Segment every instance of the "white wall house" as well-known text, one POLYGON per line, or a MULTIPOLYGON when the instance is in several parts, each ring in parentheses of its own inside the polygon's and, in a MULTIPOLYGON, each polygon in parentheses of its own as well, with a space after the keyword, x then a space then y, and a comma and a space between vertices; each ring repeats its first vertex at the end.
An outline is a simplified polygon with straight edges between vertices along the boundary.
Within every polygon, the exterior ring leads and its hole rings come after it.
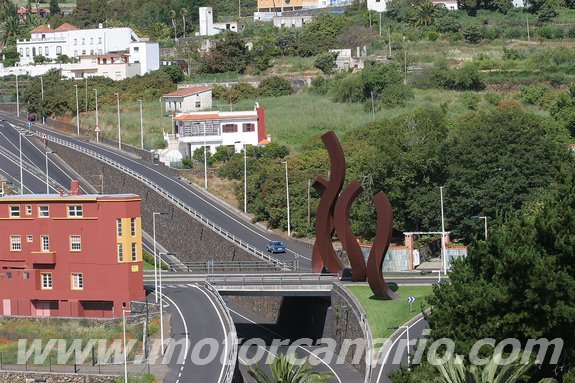
POLYGON ((175 91, 167 94, 162 97, 165 105, 164 110, 169 114, 184 112, 195 112, 203 110, 210 110, 212 107, 212 86, 191 86, 193 87, 181 88, 175 91))
POLYGON ((173 117, 173 133, 164 135, 169 144, 167 152, 176 148, 183 158, 190 158, 195 150, 206 146, 213 155, 219 146, 233 147, 237 153, 246 145, 264 145, 269 143, 270 137, 266 135, 265 120, 265 109, 256 104, 254 110, 250 111, 218 112, 220 111, 208 112, 178 113, 173 117))
POLYGON ((151 41, 147 39, 139 39, 141 40, 131 42, 129 46, 129 63, 134 64, 140 64, 141 70, 140 76, 151 71, 158 70, 160 67, 159 56, 160 58, 159 43, 151 41))
POLYGON ((275 27, 280 28, 300 28, 304 25, 311 22, 313 19, 313 15, 294 15, 284 14, 286 15, 274 16, 273 19, 273 23, 275 27))
POLYGON ((387 5, 386 0, 367 0, 367 9, 371 11, 381 12, 385 12, 387 9, 387 5))
POLYGON ((437 6, 443 6, 448 10, 458 10, 458 5, 457 0, 432 0, 432 3, 437 6))
POLYGON ((238 32, 240 27, 237 22, 215 23, 213 21, 213 11, 211 7, 199 7, 199 25, 200 29, 199 36, 212 36, 226 30, 234 32, 238 32))

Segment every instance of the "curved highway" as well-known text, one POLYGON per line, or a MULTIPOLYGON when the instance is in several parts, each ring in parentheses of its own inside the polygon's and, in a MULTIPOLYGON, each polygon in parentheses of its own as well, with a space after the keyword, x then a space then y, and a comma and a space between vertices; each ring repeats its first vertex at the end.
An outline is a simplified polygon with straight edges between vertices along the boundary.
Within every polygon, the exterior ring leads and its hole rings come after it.
MULTIPOLYGON (((311 246, 294 240, 284 239, 252 224, 247 217, 240 217, 236 211, 214 199, 198 187, 188 184, 173 176, 160 171, 157 166, 145 161, 133 158, 133 156, 108 147, 90 142, 83 139, 70 136, 37 126, 32 126, 31 130, 41 135, 45 134, 75 145, 103 156, 117 163, 146 178, 162 188, 210 221, 218 225, 222 229, 263 252, 269 240, 283 240, 287 242, 288 250, 287 254, 270 255, 280 261, 289 261, 298 260, 300 269, 309 271, 311 262, 311 246)), ((0 117, 10 123, 25 129, 24 123, 4 113, 0 113, 0 117)), ((42 168, 41 162, 35 162, 38 167, 42 168)), ((17 155, 17 146, 14 151, 17 155)))

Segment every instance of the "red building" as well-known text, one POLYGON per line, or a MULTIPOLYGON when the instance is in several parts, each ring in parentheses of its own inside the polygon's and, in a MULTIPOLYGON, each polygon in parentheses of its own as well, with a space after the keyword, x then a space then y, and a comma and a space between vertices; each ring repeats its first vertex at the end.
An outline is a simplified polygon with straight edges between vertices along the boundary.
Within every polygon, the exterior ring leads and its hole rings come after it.
POLYGON ((16 195, 0 198, 0 315, 84 317, 106 317, 121 316, 123 308, 129 309, 131 301, 145 299, 143 283, 141 213, 140 209, 141 197, 134 194, 100 195, 81 194, 78 182, 73 180, 69 194, 16 195))

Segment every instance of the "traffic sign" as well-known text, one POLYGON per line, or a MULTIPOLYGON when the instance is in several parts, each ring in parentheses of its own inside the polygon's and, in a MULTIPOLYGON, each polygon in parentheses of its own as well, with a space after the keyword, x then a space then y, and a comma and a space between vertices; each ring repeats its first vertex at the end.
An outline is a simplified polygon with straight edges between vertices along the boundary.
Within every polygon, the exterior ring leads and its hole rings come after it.
POLYGON ((409 296, 408 299, 408 303, 412 303, 415 302, 416 298, 413 296, 409 296))
POLYGON ((100 132, 100 128, 97 126, 96 125, 95 132, 100 132))

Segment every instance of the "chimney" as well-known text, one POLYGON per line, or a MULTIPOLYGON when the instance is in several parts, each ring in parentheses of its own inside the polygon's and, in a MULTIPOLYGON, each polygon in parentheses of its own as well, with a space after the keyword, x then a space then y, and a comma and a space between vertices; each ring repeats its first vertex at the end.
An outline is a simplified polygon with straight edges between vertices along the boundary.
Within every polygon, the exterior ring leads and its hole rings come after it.
POLYGON ((71 183, 70 188, 69 195, 73 195, 76 196, 81 194, 80 186, 80 182, 77 180, 72 180, 71 183))

